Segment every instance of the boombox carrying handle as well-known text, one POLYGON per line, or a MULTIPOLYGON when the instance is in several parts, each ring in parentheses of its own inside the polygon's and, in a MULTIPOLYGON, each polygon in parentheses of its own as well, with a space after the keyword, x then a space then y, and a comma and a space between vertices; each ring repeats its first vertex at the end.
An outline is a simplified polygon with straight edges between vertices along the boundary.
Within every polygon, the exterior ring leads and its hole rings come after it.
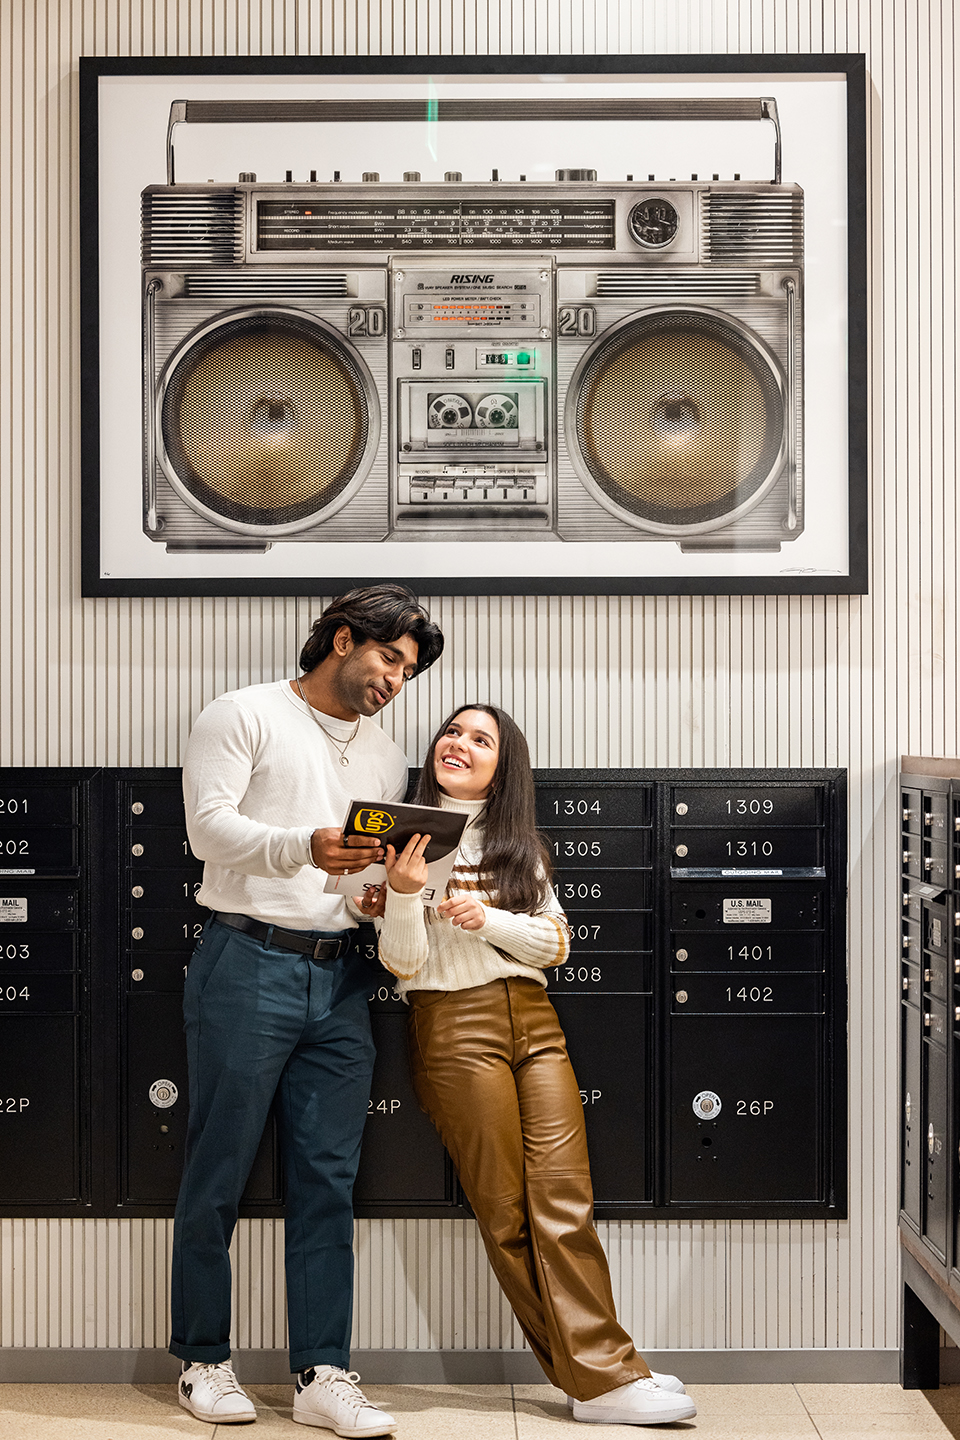
POLYGON ((175 184, 174 129, 180 123, 231 123, 380 122, 528 120, 577 120, 742 121, 769 120, 775 127, 775 184, 781 184, 781 134, 775 98, 706 97, 672 99, 646 98, 631 99, 607 98, 592 100, 474 100, 470 99, 388 100, 327 100, 253 101, 175 100, 171 106, 167 136, 167 184, 175 184))

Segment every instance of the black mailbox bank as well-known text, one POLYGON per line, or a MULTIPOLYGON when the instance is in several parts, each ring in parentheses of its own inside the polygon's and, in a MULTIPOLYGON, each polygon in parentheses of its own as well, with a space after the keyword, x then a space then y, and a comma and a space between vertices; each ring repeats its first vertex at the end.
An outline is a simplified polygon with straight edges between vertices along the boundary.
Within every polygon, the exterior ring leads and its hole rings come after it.
MULTIPOLYGON (((537 771, 538 819, 553 852, 557 888, 575 935, 569 963, 548 973, 548 988, 565 1028, 585 1110, 599 1217, 838 1217, 846 1212, 845 772, 835 770, 605 770, 537 771)), ((0 771, 0 1106, 5 1162, 0 1175, 0 1215, 155 1215, 171 1214, 182 1164, 187 1086, 181 1012, 182 977, 204 914, 194 903, 202 869, 186 842, 179 770, 20 770, 0 771)), ((370 1002, 378 1055, 356 1198, 357 1214, 369 1216, 468 1216, 452 1165, 414 1098, 406 1067, 405 1010, 386 971, 370 1002)), ((931 897, 909 910, 905 970, 927 965, 930 1014, 943 1021, 910 1039, 927 1109, 948 1103, 948 965, 945 906, 931 897)), ((956 1243, 946 1231, 948 1180, 920 1155, 906 1185, 905 1207, 940 1256, 956 1243)), ((280 1169, 273 1127, 269 1125, 247 1187, 244 1214, 283 1214, 280 1169)), ((920 868, 948 845, 916 832, 920 868)), ((914 1008, 923 988, 911 970, 914 1008)))

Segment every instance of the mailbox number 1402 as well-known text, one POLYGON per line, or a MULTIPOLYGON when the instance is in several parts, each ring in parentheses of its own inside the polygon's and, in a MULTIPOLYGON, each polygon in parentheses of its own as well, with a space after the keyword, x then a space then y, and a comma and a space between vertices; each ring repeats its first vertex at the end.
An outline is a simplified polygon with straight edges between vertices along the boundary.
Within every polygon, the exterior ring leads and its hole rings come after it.
POLYGON ((735 999, 745 1002, 760 1003, 772 1003, 772 986, 755 986, 748 989, 742 986, 738 991, 733 991, 732 987, 727 987, 726 991, 730 1004, 735 999))

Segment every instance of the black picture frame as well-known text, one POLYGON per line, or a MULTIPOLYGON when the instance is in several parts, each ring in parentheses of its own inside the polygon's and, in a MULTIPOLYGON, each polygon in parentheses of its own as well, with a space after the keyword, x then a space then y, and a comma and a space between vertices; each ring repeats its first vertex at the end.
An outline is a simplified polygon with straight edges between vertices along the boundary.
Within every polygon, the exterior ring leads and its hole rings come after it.
MULTIPOLYGON (((398 579, 424 594, 860 594, 868 589, 866 214, 866 58, 861 54, 759 55, 646 56, 282 57, 83 58, 80 62, 80 153, 82 589, 83 596, 327 595, 373 579, 398 579), (775 83, 837 81, 843 96, 837 140, 845 149, 845 250, 835 276, 846 297, 844 363, 829 379, 845 398, 845 436, 834 436, 837 476, 829 492, 829 507, 818 513, 824 546, 831 531, 846 525, 845 562, 822 567, 796 564, 765 572, 747 538, 731 540, 725 552, 726 573, 693 573, 690 565, 677 563, 678 573, 611 573, 605 559, 613 544, 623 568, 641 570, 654 547, 639 551, 636 538, 565 546, 552 574, 538 572, 547 551, 526 542, 520 559, 501 562, 498 574, 483 574, 472 545, 462 547, 458 530, 442 533, 427 567, 416 556, 425 549, 384 539, 340 549, 335 536, 311 550, 310 573, 233 573, 222 555, 196 549, 177 561, 177 574, 136 560, 145 527, 127 545, 122 535, 114 548, 130 554, 128 574, 109 573, 105 566, 102 525, 140 485, 141 453, 105 454, 114 426, 105 408, 113 376, 132 373, 140 361, 140 316, 124 315, 126 341, 114 345, 104 323, 103 301, 119 307, 104 276, 113 225, 105 222, 102 159, 107 134, 101 106, 103 86, 119 79, 152 88, 178 79, 194 83, 205 76, 213 81, 307 80, 369 87, 424 77, 432 83, 469 81, 483 87, 534 76, 566 84, 632 82, 750 82, 751 89, 762 76, 775 83), (131 350, 134 327, 138 333, 136 359, 131 350)), ((655 556, 679 547, 672 539, 655 556)), ((396 404, 395 388, 383 392, 396 404)))

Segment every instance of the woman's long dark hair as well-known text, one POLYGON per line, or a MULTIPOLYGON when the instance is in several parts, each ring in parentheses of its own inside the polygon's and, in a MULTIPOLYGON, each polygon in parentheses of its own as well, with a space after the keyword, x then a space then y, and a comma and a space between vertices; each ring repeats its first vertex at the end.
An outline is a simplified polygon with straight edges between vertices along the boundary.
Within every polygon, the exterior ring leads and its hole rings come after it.
POLYGON ((455 719, 465 711, 475 710, 488 714, 496 721, 499 733, 499 759, 484 813, 484 850, 479 869, 482 884, 496 897, 496 906, 512 912, 534 914, 545 906, 553 867, 550 854, 536 827, 534 787, 528 747, 523 733, 512 718, 498 707, 486 704, 464 704, 448 716, 432 738, 414 794, 414 802, 439 807, 441 794, 433 766, 435 746, 455 719))

